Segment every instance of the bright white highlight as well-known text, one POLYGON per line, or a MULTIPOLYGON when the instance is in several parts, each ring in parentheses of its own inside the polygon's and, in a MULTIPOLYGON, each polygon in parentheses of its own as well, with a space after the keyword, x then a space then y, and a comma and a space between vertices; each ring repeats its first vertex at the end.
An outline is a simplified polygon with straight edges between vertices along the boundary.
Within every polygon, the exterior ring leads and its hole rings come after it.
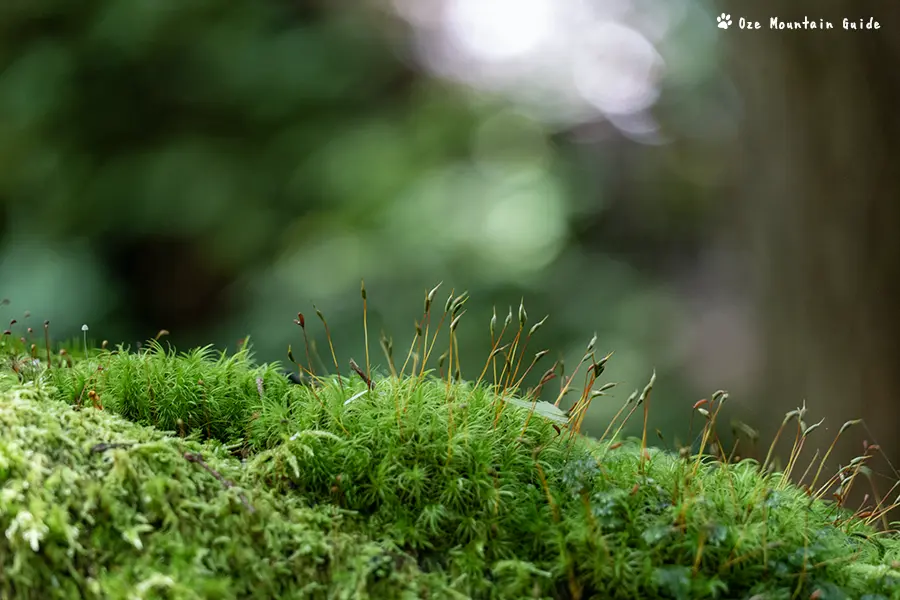
POLYGON ((446 5, 444 25, 448 34, 469 54, 482 60, 498 61, 516 58, 535 52, 553 33, 554 8, 551 0, 453 0, 446 5))
POLYGON ((576 57, 574 67, 576 85, 584 98, 605 113, 624 114, 639 112, 648 108, 655 102, 659 94, 659 85, 663 64, 660 56, 652 44, 637 30, 612 22, 607 22, 598 25, 584 44, 583 49, 576 57))
POLYGON ((503 95, 523 110, 551 127, 565 127, 606 118, 618 128, 623 116, 645 114, 657 100, 666 66, 656 46, 664 46, 672 27, 684 13, 684 0, 497 0, 392 0, 395 11, 408 20, 415 29, 414 46, 423 65, 436 74, 481 90, 503 95))

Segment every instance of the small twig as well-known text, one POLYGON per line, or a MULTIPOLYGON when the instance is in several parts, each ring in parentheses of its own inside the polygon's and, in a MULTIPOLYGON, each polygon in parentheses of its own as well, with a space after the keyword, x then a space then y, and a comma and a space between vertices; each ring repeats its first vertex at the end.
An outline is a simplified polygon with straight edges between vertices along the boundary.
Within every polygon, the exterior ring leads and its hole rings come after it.
POLYGON ((349 362, 351 369, 357 373, 363 380, 367 385, 367 386, 370 391, 374 389, 374 382, 359 366, 355 361, 351 358, 349 362))
MULTIPOLYGON (((188 462, 196 463, 219 481, 225 488, 229 489, 234 487, 234 483, 225 478, 206 463, 202 455, 198 453, 186 452, 182 455, 188 462)), ((256 512, 242 492, 237 492, 241 501, 250 513, 256 512)))
POLYGON ((90 452, 95 453, 101 453, 113 449, 128 448, 136 445, 136 443, 124 442, 115 442, 111 443, 99 443, 95 445, 91 448, 90 452))

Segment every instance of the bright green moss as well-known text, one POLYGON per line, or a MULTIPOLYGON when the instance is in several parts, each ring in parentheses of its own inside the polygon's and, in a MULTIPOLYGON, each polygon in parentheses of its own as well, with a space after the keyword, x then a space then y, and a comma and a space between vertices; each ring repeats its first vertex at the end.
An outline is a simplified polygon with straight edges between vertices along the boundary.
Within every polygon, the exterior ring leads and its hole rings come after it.
MULTIPOLYGON (((707 455, 679 456, 616 437, 592 440, 573 432, 575 419, 547 404, 522 401, 516 389, 439 378, 421 370, 417 376, 373 376, 371 388, 360 376, 320 378, 315 386, 292 385, 276 365, 255 365, 246 351, 223 357, 203 349, 180 355, 154 344, 142 352, 97 352, 66 367, 18 369, 26 386, 10 371, 0 376, 0 424, 8 433, 0 446, 0 526, 9 534, 0 540, 0 589, 8 597, 142 597, 201 598, 335 597, 616 598, 867 598, 900 598, 900 542, 834 504, 813 498, 777 473, 764 473, 754 460, 728 465, 707 455), (134 445, 92 452, 95 445, 119 442, 134 445)), ((595 377, 606 362, 590 360, 595 377)), ((646 393, 628 400, 632 409, 646 398, 646 393)))
POLYGON ((44 390, 33 386, 11 388, 0 396, 0 484, 0 526, 6 534, 0 539, 0 596, 6 598, 335 598, 451 596, 440 577, 422 574, 413 562, 386 542, 376 543, 358 530, 340 509, 327 505, 311 507, 299 497, 244 487, 245 471, 221 446, 179 440, 92 408, 78 410, 46 397, 44 390), (208 467, 239 487, 229 488, 198 464, 184 459, 185 453, 200 453, 208 467))

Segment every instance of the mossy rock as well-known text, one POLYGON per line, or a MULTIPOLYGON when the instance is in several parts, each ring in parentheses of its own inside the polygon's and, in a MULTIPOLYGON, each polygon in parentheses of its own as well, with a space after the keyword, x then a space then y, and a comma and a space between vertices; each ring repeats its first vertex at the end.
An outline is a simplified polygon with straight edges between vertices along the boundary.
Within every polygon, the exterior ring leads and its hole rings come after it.
MULTIPOLYGON (((247 349, 230 356, 202 349, 180 355, 155 343, 142 351, 99 351, 50 368, 31 357, 0 375, 0 518, 0 594, 5 598, 724 598, 900 598, 900 544, 892 534, 876 532, 872 521, 795 486, 751 459, 733 463, 704 453, 673 454, 616 434, 593 440, 578 433, 578 418, 594 395, 589 391, 607 361, 591 359, 587 391, 568 412, 509 387, 446 378, 425 370, 377 375, 355 366, 360 376, 309 377, 307 385, 294 385, 276 364, 255 365, 247 349)), ((648 402, 650 386, 625 404, 632 410, 648 402)), ((716 412, 710 404, 704 440, 710 439, 716 412)))

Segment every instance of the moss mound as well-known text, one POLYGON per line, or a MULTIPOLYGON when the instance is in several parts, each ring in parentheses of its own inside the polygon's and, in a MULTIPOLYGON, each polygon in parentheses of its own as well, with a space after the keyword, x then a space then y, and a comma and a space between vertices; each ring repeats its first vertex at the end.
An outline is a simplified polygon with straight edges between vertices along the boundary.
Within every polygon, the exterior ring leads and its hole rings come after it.
POLYGON ((323 598, 448 597, 451 593, 438 576, 423 574, 412 561, 386 543, 375 543, 346 520, 345 512, 328 504, 311 508, 299 497, 246 488, 240 463, 219 446, 177 439, 89 407, 80 411, 47 397, 42 389, 30 386, 13 388, 0 395, 0 484, 0 527, 6 533, 0 541, 0 597, 9 598, 323 598))
MULTIPOLYGON (((752 460, 734 462, 710 452, 721 393, 708 404, 700 451, 675 454, 647 447, 645 440, 622 439, 613 421, 610 434, 593 440, 579 434, 580 420, 591 401, 610 386, 592 390, 609 357, 595 359, 592 340, 583 363, 590 365, 581 397, 565 412, 515 384, 531 331, 524 336, 525 308, 520 308, 519 329, 510 348, 497 339, 484 372, 493 371, 493 384, 436 375, 424 369, 430 351, 427 324, 415 333, 424 359, 410 376, 395 367, 389 343, 384 345, 391 374, 377 375, 352 363, 356 376, 308 377, 306 385, 292 384, 277 364, 256 365, 246 349, 228 357, 205 348, 179 355, 155 342, 142 351, 66 351, 69 359, 50 366, 11 343, 12 369, 0 373, 0 425, 7 434, 0 443, 0 595, 5 597, 64 598, 400 598, 766 598, 900 598, 900 540, 872 527, 882 506, 856 514, 822 498, 840 481, 839 493, 859 474, 858 466, 807 490, 789 483, 793 454, 785 473, 776 473, 752 460)), ((622 406, 628 415, 648 406, 652 383, 622 406)), ((444 314, 451 317, 449 358, 461 300, 449 298, 444 314)), ((802 441, 815 429, 802 423, 803 409, 794 415, 802 441)), ((562 382, 561 399, 575 375, 562 382)))

